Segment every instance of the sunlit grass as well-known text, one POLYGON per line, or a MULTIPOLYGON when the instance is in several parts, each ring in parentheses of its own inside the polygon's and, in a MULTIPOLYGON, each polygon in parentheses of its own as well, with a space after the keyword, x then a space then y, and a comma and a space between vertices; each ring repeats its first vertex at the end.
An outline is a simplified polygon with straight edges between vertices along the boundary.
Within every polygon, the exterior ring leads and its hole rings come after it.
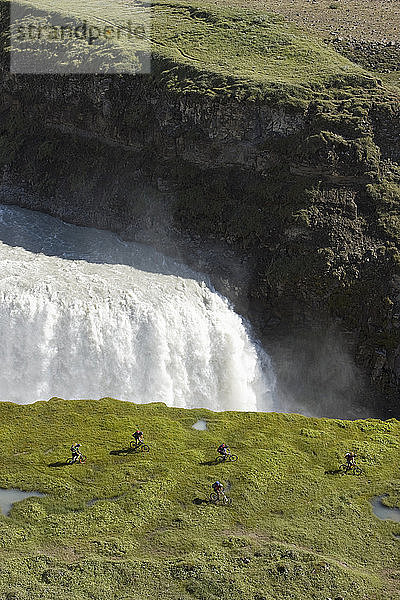
MULTIPOLYGON (((150 15, 150 27, 146 29, 146 39, 137 41, 136 49, 151 47, 153 59, 153 73, 162 78, 171 91, 199 93, 209 95, 233 96, 239 98, 269 98, 275 100, 303 101, 314 97, 331 98, 340 90, 345 94, 362 95, 368 90, 376 93, 376 79, 366 71, 352 63, 308 33, 300 31, 279 16, 261 11, 211 7, 195 2, 181 2, 158 0, 151 5, 143 2, 130 3, 122 2, 94 2, 84 3, 73 0, 66 2, 43 0, 20 0, 20 5, 25 7, 27 18, 32 7, 42 15, 58 13, 99 25, 124 23, 138 14, 137 7, 142 8, 138 13, 150 15)), ((98 50, 104 63, 111 65, 113 60, 120 70, 129 69, 129 60, 134 60, 132 45, 124 36, 119 40, 109 40, 108 45, 98 50)), ((61 67, 70 61, 76 66, 76 60, 89 60, 87 49, 75 41, 69 45, 65 45, 59 59, 61 67), (76 55, 78 44, 80 57, 76 55)), ((38 46, 38 52, 51 52, 51 45, 38 46)), ((90 47, 90 60, 94 60, 95 50, 90 47)))
MULTIPOLYGON (((355 600, 373 596, 375 600, 399 597, 386 591, 396 573, 400 545, 392 533, 400 533, 400 525, 377 520, 372 513, 369 499, 376 494, 390 493, 389 502, 399 503, 400 422, 356 421, 310 419, 296 415, 241 413, 214 413, 204 410, 170 409, 161 404, 139 406, 108 399, 97 401, 53 401, 26 406, 1 404, 3 452, 0 461, 0 486, 46 491, 46 498, 30 498, 14 506, 10 518, 0 517, 2 533, 0 554, 3 574, 7 572, 18 590, 29 584, 30 598, 67 598, 64 581, 69 581, 68 598, 90 598, 91 586, 97 585, 97 598, 130 598, 127 579, 144 587, 139 598, 230 599, 264 597, 302 599, 316 594, 347 595, 355 600), (206 501, 216 478, 224 482, 234 503, 229 508, 210 506, 206 501), (362 476, 341 475, 336 471, 346 450, 354 447, 364 472, 362 476), (141 427, 152 450, 148 453, 123 453, 135 428, 141 427), (89 461, 85 465, 61 466, 73 441, 80 441, 89 461), (225 440, 240 457, 237 463, 213 465, 216 446, 225 440), (207 431, 196 431, 191 426, 200 418, 207 420, 207 431)), ((4 576, 0 584, 0 596, 14 588, 4 576)))

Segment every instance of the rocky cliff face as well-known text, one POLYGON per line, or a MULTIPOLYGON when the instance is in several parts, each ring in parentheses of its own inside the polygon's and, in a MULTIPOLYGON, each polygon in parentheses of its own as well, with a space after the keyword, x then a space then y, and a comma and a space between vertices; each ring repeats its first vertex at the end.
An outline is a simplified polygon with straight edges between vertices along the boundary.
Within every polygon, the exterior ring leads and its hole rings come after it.
POLYGON ((256 318, 261 333, 324 327, 333 320, 351 336, 353 355, 392 407, 396 405, 400 379, 399 181, 398 146, 400 111, 397 99, 317 101, 303 105, 262 103, 171 92, 157 76, 119 77, 79 76, 69 77, 11 76, 5 72, 2 83, 1 201, 45 211, 74 223, 111 229, 130 239, 152 242, 173 254, 183 253, 200 268, 213 272, 220 287, 256 318))

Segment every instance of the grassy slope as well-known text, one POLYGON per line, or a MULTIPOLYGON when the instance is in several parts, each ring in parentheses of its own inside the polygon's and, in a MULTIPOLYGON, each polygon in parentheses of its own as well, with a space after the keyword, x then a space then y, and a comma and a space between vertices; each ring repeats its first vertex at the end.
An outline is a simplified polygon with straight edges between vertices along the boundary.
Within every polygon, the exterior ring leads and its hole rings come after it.
MULTIPOLYGON (((387 55, 386 72, 379 73, 387 51, 387 44, 391 41, 400 41, 400 12, 399 3, 395 1, 369 0, 367 4, 364 0, 347 0, 343 2, 339 0, 315 0, 308 2, 301 0, 213 0, 213 4, 251 8, 261 11, 271 11, 279 14, 305 31, 310 31, 327 42, 335 40, 338 36, 343 40, 351 41, 358 40, 367 45, 374 41, 376 45, 370 58, 372 64, 378 59, 378 64, 374 71, 378 73, 383 82, 399 94, 400 90, 400 71, 387 72, 393 70, 395 63, 390 57, 391 51, 387 55)), ((352 59, 355 63, 362 56, 356 51, 352 59)))
POLYGON ((30 498, 15 505, 9 518, 0 515, 0 598, 84 599, 89 598, 126 600, 130 598, 201 599, 323 599, 340 595, 353 599, 398 599, 400 541, 392 535, 400 532, 400 524, 381 522, 372 515, 369 498, 376 494, 389 493, 388 502, 400 503, 399 461, 400 457, 400 422, 319 420, 294 415, 241 413, 214 413, 200 409, 191 410, 166 408, 163 404, 135 405, 106 398, 100 401, 65 401, 56 399, 27 406, 0 404, 2 451, 0 462, 0 486, 46 491, 46 498, 30 498), (193 501, 207 498, 213 481, 218 478, 231 485, 232 507, 216 507, 193 501), (345 449, 356 448, 366 475, 357 477, 335 473, 345 449), (132 430, 142 427, 151 446, 150 454, 110 453, 127 447, 132 430), (240 458, 239 463, 223 465, 205 464, 215 457, 215 448, 222 439, 228 442, 240 458), (86 465, 53 466, 68 456, 70 443, 80 440, 89 459, 86 465), (208 419, 208 432, 192 430, 192 424, 201 417, 208 419), (95 498, 102 501, 88 505, 95 498))
MULTIPOLYGON (((238 97, 269 97, 275 99, 305 100, 320 96, 327 97, 336 96, 339 89, 346 98, 346 91, 355 94, 376 91, 376 80, 366 71, 341 56, 308 33, 299 30, 284 21, 283 17, 269 13, 223 7, 208 7, 205 3, 156 0, 152 5, 152 21, 151 36, 153 56, 161 62, 164 77, 170 88, 179 91, 192 91, 210 94, 234 95, 238 97)), ((77 0, 70 0, 66 3, 30 0, 21 0, 20 4, 69 15, 88 20, 88 23, 100 23, 98 5, 95 10, 77 0)), ((125 23, 131 13, 126 3, 105 3, 107 22, 125 23)), ((128 61, 130 49, 125 40, 119 40, 118 45, 128 61)), ((76 60, 76 40, 69 50, 70 54, 69 60, 76 60)), ((43 43, 42 51, 47 52, 49 47, 43 43)), ((108 43, 108 51, 112 54, 112 44, 108 43)), ((65 62, 65 54, 59 58, 65 62)))

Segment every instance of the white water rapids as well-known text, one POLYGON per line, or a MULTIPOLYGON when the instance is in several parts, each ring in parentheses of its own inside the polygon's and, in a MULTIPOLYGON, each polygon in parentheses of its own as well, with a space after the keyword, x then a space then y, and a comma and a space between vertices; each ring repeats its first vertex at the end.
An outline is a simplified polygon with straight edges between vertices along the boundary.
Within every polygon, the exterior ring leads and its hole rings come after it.
POLYGON ((207 284, 205 278, 183 265, 143 245, 122 241, 112 233, 70 225, 48 216, 19 208, 0 205, 0 400, 25 404, 55 396, 66 398, 98 398, 108 396, 134 402, 162 401, 171 406, 209 408, 213 410, 271 410, 273 406, 274 377, 268 356, 252 340, 248 328, 227 302, 207 284))

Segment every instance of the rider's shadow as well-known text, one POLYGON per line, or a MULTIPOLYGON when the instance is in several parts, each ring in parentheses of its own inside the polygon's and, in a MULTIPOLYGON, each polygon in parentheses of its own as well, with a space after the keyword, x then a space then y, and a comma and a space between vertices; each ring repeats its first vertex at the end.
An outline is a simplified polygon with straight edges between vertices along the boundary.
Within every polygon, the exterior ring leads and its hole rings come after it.
POLYGON ((53 468, 69 466, 69 463, 66 461, 61 461, 57 462, 48 464, 49 467, 53 467, 53 468))
POLYGON ((197 498, 193 499, 193 504, 199 506, 203 504, 209 504, 209 500, 200 498, 197 498))
POLYGON ((120 456, 121 455, 126 455, 134 452, 136 450, 133 448, 125 448, 121 449, 115 450, 110 451, 110 455, 120 456))
POLYGON ((334 470, 327 470, 326 469, 325 474, 334 475, 341 474, 342 472, 342 470, 340 469, 336 469, 334 470))
POLYGON ((202 466, 210 466, 217 465, 218 463, 217 459, 215 459, 211 460, 198 463, 202 466))

